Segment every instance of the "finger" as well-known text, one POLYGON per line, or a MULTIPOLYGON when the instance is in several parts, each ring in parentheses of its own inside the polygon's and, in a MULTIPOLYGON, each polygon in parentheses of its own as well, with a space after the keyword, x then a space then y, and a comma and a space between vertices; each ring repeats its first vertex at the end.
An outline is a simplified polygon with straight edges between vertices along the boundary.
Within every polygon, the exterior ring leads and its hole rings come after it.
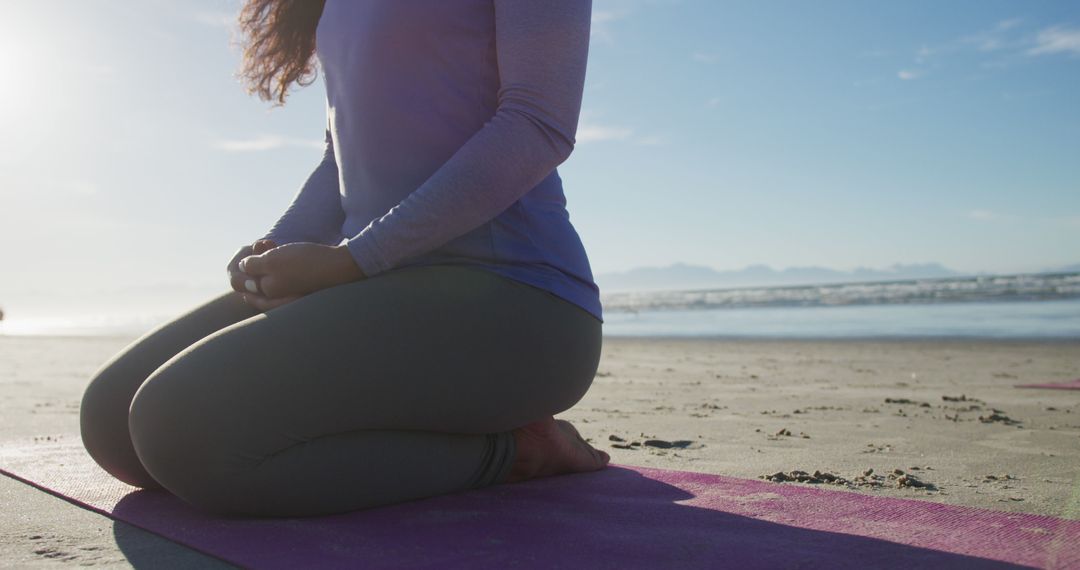
POLYGON ((278 297, 282 294, 275 275, 266 275, 258 279, 259 293, 264 296, 271 299, 278 297))
POLYGON ((306 294, 308 292, 299 289, 295 284, 281 280, 280 274, 269 274, 261 277, 256 277, 258 289, 258 293, 270 299, 306 294))
POLYGON ((299 298, 299 296, 292 296, 276 299, 270 299, 265 296, 247 293, 243 295, 244 302, 260 311, 265 312, 293 301, 299 298))
POLYGON ((231 274, 232 272, 239 271, 238 263, 240 259, 252 254, 252 246, 242 246, 236 253, 229 262, 227 266, 227 271, 231 274))
POLYGON ((261 239, 256 241, 253 245, 252 250, 253 248, 252 254, 258 255, 263 253, 277 246, 273 240, 265 239, 261 239))
POLYGON ((264 294, 264 292, 260 290, 258 278, 248 278, 244 280, 244 289, 248 292, 255 294, 264 294))
POLYGON ((239 269, 250 276, 258 276, 265 275, 267 270, 266 265, 266 258, 264 254, 257 255, 251 255, 243 258, 238 262, 239 269))
POLYGON ((291 296, 277 299, 271 299, 266 303, 267 309, 268 310, 282 306, 292 302, 300 298, 300 296, 291 296))
POLYGON ((237 270, 230 272, 230 287, 235 291, 241 293, 246 293, 250 291, 245 286, 245 281, 253 278, 237 270))
POLYGON ((268 304, 269 300, 263 296, 249 293, 243 293, 242 298, 245 303, 259 311, 263 312, 269 309, 268 304))
POLYGON ((251 254, 251 246, 243 246, 230 261, 227 267, 227 272, 231 289, 238 292, 244 292, 244 281, 249 277, 239 270, 238 264, 239 260, 251 254))

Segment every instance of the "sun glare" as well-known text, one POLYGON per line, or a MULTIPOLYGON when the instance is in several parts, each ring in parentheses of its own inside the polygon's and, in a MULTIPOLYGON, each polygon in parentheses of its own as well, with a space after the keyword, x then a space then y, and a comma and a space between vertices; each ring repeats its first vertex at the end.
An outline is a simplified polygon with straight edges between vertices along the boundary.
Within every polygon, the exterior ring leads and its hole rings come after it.
POLYGON ((86 96, 72 85, 70 67, 64 58, 79 56, 65 53, 56 47, 54 34, 57 30, 37 34, 31 19, 0 20, 0 124, 0 153, 4 153, 7 162, 25 159, 34 150, 36 142, 41 141, 43 127, 64 121, 65 100, 82 100, 86 96))
POLYGON ((24 119, 28 120, 34 98, 33 93, 37 90, 31 82, 41 79, 36 72, 26 44, 17 36, 5 35, 0 38, 0 81, 5 86, 0 92, 0 124, 9 127, 13 123, 24 119))

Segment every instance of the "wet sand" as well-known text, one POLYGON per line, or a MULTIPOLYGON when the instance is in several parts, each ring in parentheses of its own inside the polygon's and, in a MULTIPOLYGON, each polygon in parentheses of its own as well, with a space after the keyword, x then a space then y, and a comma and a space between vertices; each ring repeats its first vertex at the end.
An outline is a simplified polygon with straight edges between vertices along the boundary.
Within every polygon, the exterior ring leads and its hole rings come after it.
MULTIPOLYGON (((714 473, 747 478, 768 478, 784 485, 816 485, 856 492, 1080 519, 1080 391, 1016 389, 1018 383, 1061 382, 1080 377, 1080 342, 967 341, 742 341, 695 339, 605 338, 601 362, 592 389, 574 408, 557 416, 572 421, 587 440, 611 454, 613 463, 714 473)), ((155 566, 219 565, 215 560, 134 528, 77 507, 6 477, 0 477, 0 497, 6 509, 0 528, 0 566, 75 564, 116 565, 142 564, 153 557, 155 566)), ((78 441, 78 406, 87 379, 112 355, 132 341, 133 337, 0 337, 0 440, 38 437, 78 441)))

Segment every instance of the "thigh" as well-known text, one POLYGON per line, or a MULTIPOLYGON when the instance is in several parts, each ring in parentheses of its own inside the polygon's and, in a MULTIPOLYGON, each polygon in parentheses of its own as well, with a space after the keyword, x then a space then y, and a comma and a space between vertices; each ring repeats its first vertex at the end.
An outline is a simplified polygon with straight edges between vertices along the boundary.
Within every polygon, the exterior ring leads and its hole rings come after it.
POLYGON ((159 369, 141 386, 131 410, 132 436, 138 440, 138 429, 159 433, 173 429, 177 448, 194 448, 243 465, 312 438, 362 429, 422 430, 473 434, 506 431, 571 407, 585 394, 592 382, 600 356, 600 322, 584 310, 545 291, 481 269, 455 266, 409 267, 313 293, 291 303, 221 329, 182 351, 159 369))
POLYGON ((155 369, 186 348, 214 332, 260 313, 242 301, 238 293, 230 292, 218 296, 144 334, 120 351, 98 369, 88 386, 86 396, 93 400, 102 399, 110 401, 122 400, 125 408, 130 404, 131 398, 139 387, 155 369))

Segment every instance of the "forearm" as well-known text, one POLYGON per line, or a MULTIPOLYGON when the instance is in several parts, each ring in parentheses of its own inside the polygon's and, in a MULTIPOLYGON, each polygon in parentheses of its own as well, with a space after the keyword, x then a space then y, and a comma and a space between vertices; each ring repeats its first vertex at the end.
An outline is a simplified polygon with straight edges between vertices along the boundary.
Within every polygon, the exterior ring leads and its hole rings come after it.
POLYGON ((492 219, 533 188, 570 154, 572 147, 570 142, 535 125, 528 116, 516 110, 505 109, 496 114, 490 122, 455 153, 432 177, 384 216, 371 222, 364 230, 346 243, 358 264, 366 271, 378 273, 409 257, 428 251, 492 219))

